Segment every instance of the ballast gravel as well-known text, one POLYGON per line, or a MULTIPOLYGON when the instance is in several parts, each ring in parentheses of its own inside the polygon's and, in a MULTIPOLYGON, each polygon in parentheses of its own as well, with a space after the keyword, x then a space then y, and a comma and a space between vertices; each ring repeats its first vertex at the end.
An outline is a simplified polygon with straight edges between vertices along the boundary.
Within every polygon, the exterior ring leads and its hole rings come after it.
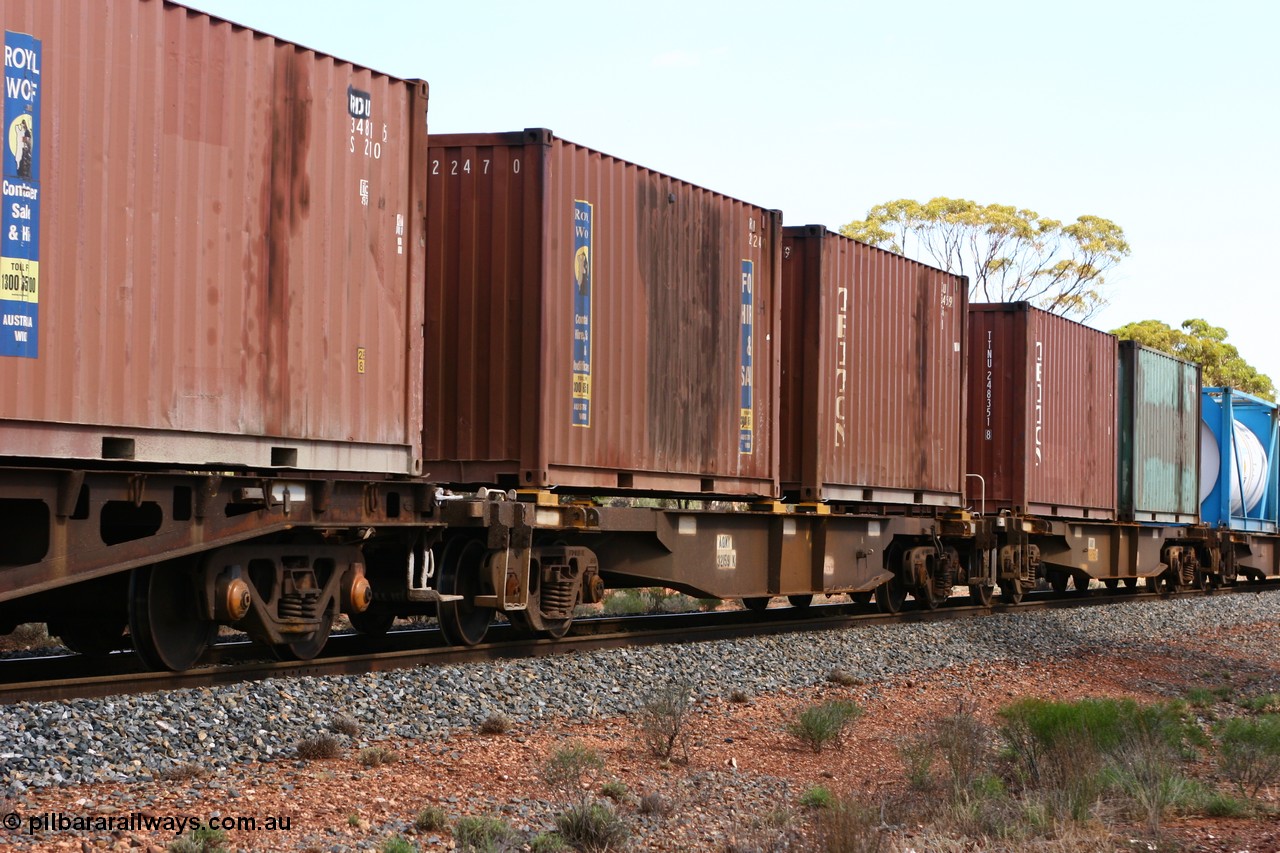
POLYGON ((294 759, 297 742, 328 730, 341 715, 359 723, 359 745, 393 737, 435 741, 447 752, 450 731, 471 727, 498 711, 523 724, 551 718, 587 719, 633 712, 651 690, 677 681, 689 684, 698 696, 781 693, 813 687, 838 669, 873 688, 953 665, 1073 658, 1094 650, 1132 650, 1136 655, 1156 644, 1213 629, 1280 620, 1280 595, 1269 592, 1111 604, 1107 606, 1004 614, 929 624, 906 624, 562 655, 533 659, 432 667, 360 675, 273 680, 222 687, 63 702, 26 703, 0 708, 0 795, 20 794, 31 787, 96 782, 145 780, 176 766, 195 763, 207 769, 228 768, 244 762, 294 759))

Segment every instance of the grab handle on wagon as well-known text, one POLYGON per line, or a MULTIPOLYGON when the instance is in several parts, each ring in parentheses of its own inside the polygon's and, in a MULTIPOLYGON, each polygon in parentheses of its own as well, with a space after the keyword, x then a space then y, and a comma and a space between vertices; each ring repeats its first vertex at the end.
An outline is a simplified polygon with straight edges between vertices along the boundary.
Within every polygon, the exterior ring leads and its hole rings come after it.
POLYGON ((979 480, 981 485, 980 492, 980 515, 985 516, 985 479, 980 475, 972 473, 965 474, 965 478, 975 478, 979 480))

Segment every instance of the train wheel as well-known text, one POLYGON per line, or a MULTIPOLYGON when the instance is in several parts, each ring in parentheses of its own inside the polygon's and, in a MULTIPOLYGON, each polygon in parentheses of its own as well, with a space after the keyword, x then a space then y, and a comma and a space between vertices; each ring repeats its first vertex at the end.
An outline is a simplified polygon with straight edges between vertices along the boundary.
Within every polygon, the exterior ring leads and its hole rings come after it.
POLYGON ((348 618, 353 629, 360 634, 372 637, 378 637, 385 636, 394 622, 394 615, 386 612, 373 612, 366 610, 365 612, 348 614, 348 618))
POLYGON ((1069 576, 1067 573, 1060 571, 1055 571, 1048 574, 1048 580, 1053 591, 1059 594, 1063 594, 1067 591, 1069 576))
POLYGON ((98 616, 48 624, 48 633, 58 637, 64 646, 73 652, 87 656, 105 656, 120 647, 127 623, 127 618, 98 616))
POLYGON ((1088 593, 1092 579, 1088 576, 1083 574, 1072 575, 1073 581, 1073 585, 1076 591, 1083 593, 1088 593))
POLYGON ((1009 604, 1019 604, 1022 600, 1025 592, 1023 582, 1019 579, 1015 578, 1001 582, 1001 594, 1004 601, 1009 604))
POLYGON ((1120 583, 1120 578, 1105 578, 1103 581, 1104 586, 1108 592, 1112 593, 1116 592, 1120 583))
POLYGON ((811 606, 814 596, 811 594, 798 594, 796 595, 789 595, 787 598, 792 607, 799 609, 805 609, 811 606))
POLYGON ((129 595, 129 628, 135 650, 146 665, 153 669, 185 670, 192 667, 211 643, 216 633, 216 623, 202 619, 196 611, 197 592, 195 578, 189 561, 176 560, 138 568, 131 572, 129 595))
POLYGON ((754 613, 763 613, 767 608, 771 600, 770 597, 765 596, 763 597, 753 597, 743 598, 742 603, 746 609, 754 613))
POLYGON ((850 593, 850 598, 853 603, 861 605, 866 605, 871 603, 873 596, 873 592, 869 591, 859 592, 850 593))
MULTIPOLYGON (((514 629, 521 637, 528 638, 540 635, 552 639, 558 640, 567 635, 573 624, 573 618, 554 620, 542 619, 544 627, 540 630, 535 629, 526 611, 511 611, 504 614, 514 629)), ((537 604, 532 598, 529 603, 531 607, 537 604)))
POLYGON ((315 658, 327 643, 334 619, 334 614, 332 610, 328 610, 320 619, 320 625, 315 632, 309 639, 276 646, 273 649, 278 659, 283 660, 309 661, 315 658))
POLYGON ((572 618, 556 620, 544 620, 544 628, 543 632, 547 637, 557 640, 561 639, 567 635, 572 626, 573 622, 572 618))
POLYGON ((1138 586, 1138 578, 1136 577, 1126 577, 1122 579, 1126 591, 1132 592, 1137 590, 1138 586))
POLYGON ((438 608, 438 621, 446 642, 452 645, 477 645, 484 639, 495 612, 493 608, 475 606, 475 597, 484 593, 481 575, 486 549, 480 541, 472 539, 462 544, 454 543, 447 547, 442 561, 438 589, 441 594, 462 595, 462 600, 441 603, 438 608))
POLYGON ((994 588, 993 586, 981 584, 972 584, 968 586, 971 603, 980 606, 990 606, 993 600, 994 588))
POLYGON ((877 588, 875 592, 875 596, 877 607, 882 613, 891 614, 896 614, 901 611, 906 598, 906 589, 900 578, 896 575, 877 588))

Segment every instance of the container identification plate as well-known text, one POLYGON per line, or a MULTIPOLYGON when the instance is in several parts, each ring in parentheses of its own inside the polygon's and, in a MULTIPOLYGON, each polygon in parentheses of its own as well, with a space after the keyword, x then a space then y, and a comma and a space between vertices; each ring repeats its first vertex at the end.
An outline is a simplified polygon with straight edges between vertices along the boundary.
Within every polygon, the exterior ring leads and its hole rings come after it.
POLYGON ((2 233, 0 237, 0 356, 36 358, 38 354, 39 304, 39 282, 40 160, 39 156, 42 49, 40 41, 29 35, 5 31, 4 44, 5 66, 3 200, 2 233))
POLYGON ((587 201, 575 199, 573 229, 573 336, 572 359, 572 426, 589 428, 591 424, 591 360, 592 352, 591 329, 592 275, 592 231, 593 205, 587 201))

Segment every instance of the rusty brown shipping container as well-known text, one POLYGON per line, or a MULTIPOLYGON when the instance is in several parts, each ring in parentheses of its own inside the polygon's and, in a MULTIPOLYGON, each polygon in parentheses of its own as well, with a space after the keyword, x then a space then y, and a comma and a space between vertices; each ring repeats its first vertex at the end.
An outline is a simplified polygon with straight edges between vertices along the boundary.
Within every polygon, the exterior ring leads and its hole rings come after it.
POLYGON ((987 512, 1010 510, 1036 515, 1083 519, 1112 519, 1116 517, 1117 467, 1117 339, 1113 336, 1023 303, 971 304, 969 311, 969 397, 968 468, 984 479, 969 481, 969 496, 975 507, 983 500, 987 512))
POLYGON ((772 495, 777 491, 777 300, 782 216, 559 138, 540 128, 513 133, 433 136, 429 193, 424 456, 427 475, 440 481, 608 491, 636 489, 731 495, 772 495))
POLYGON ((416 474, 421 470, 421 397, 427 89, 161 0, 2 0, 6 47, 6 123, 18 122, 22 139, 5 154, 6 238, 2 263, 6 285, 0 348, 0 456, 416 474), (22 207, 18 231, 8 230, 15 199, 22 207))
POLYGON ((784 228, 781 424, 781 468, 783 489, 805 501, 870 502, 958 507, 963 498, 963 352, 967 294, 966 279, 810 225, 784 228))

